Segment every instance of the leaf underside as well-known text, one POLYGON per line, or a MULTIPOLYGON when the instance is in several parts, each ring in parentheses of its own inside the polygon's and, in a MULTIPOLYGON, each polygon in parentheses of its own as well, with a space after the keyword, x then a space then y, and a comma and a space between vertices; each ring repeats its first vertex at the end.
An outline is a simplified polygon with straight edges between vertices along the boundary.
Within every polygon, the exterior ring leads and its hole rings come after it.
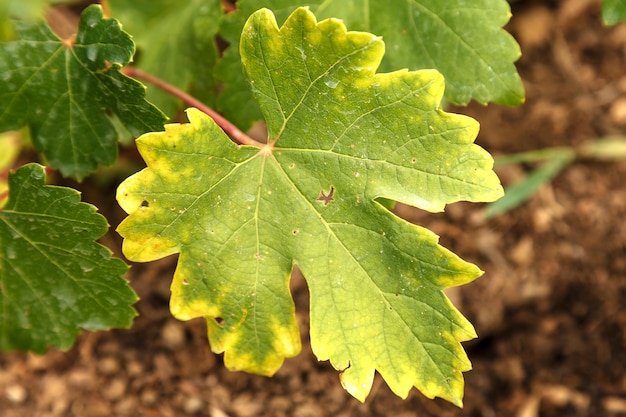
POLYGON ((95 207, 80 201, 79 193, 72 189, 44 185, 44 167, 30 163, 16 171, 9 178, 10 197, 5 207, 0 212, 0 350, 30 350, 41 354, 51 345, 65 350, 72 346, 81 329, 94 330, 109 329, 113 327, 130 327, 136 314, 131 306, 138 298, 121 276, 128 268, 120 259, 112 258, 110 250, 94 242, 108 230, 106 220, 95 212, 95 207))
POLYGON ((81 179, 96 169, 98 164, 109 165, 117 158, 117 133, 111 121, 102 110, 108 109, 114 112, 130 132, 136 136, 149 131, 161 130, 165 119, 161 112, 145 100, 145 88, 138 82, 121 74, 118 70, 129 62, 134 52, 134 45, 129 35, 121 30, 115 19, 103 19, 101 7, 93 5, 82 13, 75 40, 60 40, 43 20, 16 22, 16 40, 0 43, 0 131, 16 130, 26 125, 30 127, 35 148, 44 154, 50 164, 65 175, 81 179))
POLYGON ((450 303, 441 290, 477 279, 482 271, 440 246, 434 233, 400 219, 377 202, 381 197, 435 212, 456 201, 493 201, 503 194, 489 154, 473 143, 479 126, 472 118, 443 112, 440 108, 444 87, 443 77, 434 70, 375 74, 385 51, 382 39, 368 33, 348 32, 339 20, 316 21, 310 10, 298 8, 279 30, 273 13, 264 9, 250 16, 241 36, 241 53, 247 79, 269 129, 267 146, 236 146, 209 117, 194 109, 188 109, 189 124, 168 124, 164 133, 149 133, 136 140, 148 168, 127 179, 118 189, 117 200, 129 215, 117 229, 124 238, 123 250, 128 259, 145 262, 180 253, 172 287, 171 311, 179 320, 206 317, 212 350, 224 353, 227 367, 271 376, 286 358, 297 355, 301 347, 288 280, 295 264, 300 268, 310 289, 311 347, 319 360, 329 360, 341 373, 342 385, 362 402, 370 391, 375 371, 379 371, 394 392, 404 398, 414 385, 430 398, 440 396, 460 406, 463 392, 463 373, 471 366, 459 342, 476 337, 472 326, 450 303))

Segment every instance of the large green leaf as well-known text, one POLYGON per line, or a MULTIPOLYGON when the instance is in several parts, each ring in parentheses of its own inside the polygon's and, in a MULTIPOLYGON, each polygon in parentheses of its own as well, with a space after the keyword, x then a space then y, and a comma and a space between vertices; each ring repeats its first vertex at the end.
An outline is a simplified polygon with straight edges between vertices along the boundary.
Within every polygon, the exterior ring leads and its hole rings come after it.
POLYGON ((216 75, 226 86, 218 102, 219 108, 238 125, 247 128, 252 121, 259 119, 260 115, 245 87, 238 49, 238 36, 248 16, 261 7, 266 7, 274 11, 279 21, 283 21, 297 5, 307 5, 320 18, 341 18, 351 29, 367 31, 381 35, 385 40, 387 50, 380 70, 389 71, 405 68, 414 69, 438 69, 446 78, 446 98, 455 104, 467 104, 472 98, 481 103, 493 102, 498 104, 517 105, 524 101, 524 90, 522 82, 513 63, 520 57, 520 49, 513 37, 501 28, 510 18, 509 4, 504 0, 403 0, 375 1, 361 0, 348 2, 340 0, 314 1, 280 0, 243 0, 238 3, 238 10, 223 19, 220 33, 231 43, 217 69, 216 75))
MULTIPOLYGON (((212 104, 215 97, 215 84, 213 78, 213 69, 217 60, 217 51, 215 39, 221 14, 221 4, 219 0, 194 0, 183 2, 176 0, 139 0, 135 1, 119 0, 110 0, 109 4, 112 15, 121 21, 125 29, 132 34, 139 50, 138 67, 158 77, 183 90, 191 92, 194 96, 208 104, 212 104)), ((171 96, 155 88, 150 88, 146 97, 171 116, 181 103, 171 96)))
POLYGON ((602 0, 602 17, 605 24, 609 25, 613 25, 626 20, 626 2, 623 0, 602 0))
POLYGON ((320 360, 328 360, 341 372, 343 386, 358 399, 365 400, 377 369, 396 393, 404 398, 413 385, 429 397, 439 396, 461 405, 463 374, 471 366, 459 342, 476 337, 472 327, 444 296, 442 289, 472 281, 482 272, 439 245, 435 234, 396 217, 376 201, 382 197, 432 211, 442 211, 446 204, 459 200, 492 201, 503 193, 487 152, 473 144, 479 126, 472 118, 443 112, 439 107, 445 84, 436 70, 375 74, 385 49, 381 39, 368 33, 348 32, 339 20, 327 20, 318 24, 308 9, 298 8, 279 31, 274 15, 266 9, 253 14, 243 31, 241 47, 244 68, 269 129, 267 146, 235 146, 209 117, 194 109, 188 110, 189 124, 167 124, 165 133, 148 133, 136 141, 148 168, 122 182, 118 190, 118 202, 129 215, 117 229, 124 239, 123 251, 130 260, 149 261, 180 252, 172 287, 171 312, 180 319, 206 317, 212 350, 225 353, 226 366, 271 376, 285 359, 300 352, 300 341, 288 279, 295 263, 302 270, 311 292, 311 347, 320 360))
POLYGON ((50 345, 63 349, 70 348, 81 329, 95 330, 130 326, 136 313, 131 306, 138 298, 121 276, 128 268, 120 259, 112 258, 109 250, 93 241, 106 233, 107 221, 95 211, 95 207, 80 202, 79 193, 71 189, 44 185, 44 168, 34 163, 23 167, 10 176, 9 183, 10 196, 6 205, 0 212, 0 350, 30 350, 41 353, 50 345))
POLYGON ((139 135, 148 131, 161 130, 165 119, 161 112, 144 99, 145 89, 140 83, 123 75, 118 70, 132 59, 134 45, 129 36, 121 30, 116 20, 103 18, 100 6, 91 6, 83 12, 75 40, 60 40, 43 21, 32 22, 26 21, 16 23, 17 37, 16 41, 0 43, 0 131, 14 130, 26 125, 30 126, 34 146, 46 156, 50 164, 66 175, 82 178, 94 170, 98 164, 109 164, 115 161, 117 154, 117 133, 112 123, 105 113, 105 109, 113 110, 131 134, 139 135))

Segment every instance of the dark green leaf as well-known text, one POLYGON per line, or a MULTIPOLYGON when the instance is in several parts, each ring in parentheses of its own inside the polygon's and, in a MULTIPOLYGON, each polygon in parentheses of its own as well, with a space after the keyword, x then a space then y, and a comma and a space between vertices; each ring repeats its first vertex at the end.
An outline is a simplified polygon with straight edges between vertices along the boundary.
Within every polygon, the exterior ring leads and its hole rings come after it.
POLYGON ((138 298, 122 277, 128 267, 120 259, 112 258, 109 250, 94 241, 107 232, 107 222, 91 205, 80 202, 79 192, 71 189, 44 185, 45 169, 35 163, 23 167, 9 177, 10 196, 6 205, 0 212, 0 350, 29 350, 42 353, 50 346, 66 349, 72 346, 81 329, 96 330, 130 326, 136 313, 131 306, 138 298))
POLYGON ((161 130, 165 119, 161 112, 144 99, 145 89, 140 83, 123 75, 118 70, 132 59, 134 45, 129 36, 121 30, 116 20, 103 18, 100 6, 90 6, 82 14, 76 39, 60 40, 44 22, 17 22, 16 27, 18 37, 15 41, 0 43, 0 131, 14 130, 26 125, 30 126, 34 146, 46 156, 50 164, 66 175, 80 179, 96 169, 98 164, 111 164, 117 157, 117 132, 105 113, 105 109, 113 111, 132 134, 137 135, 150 131, 161 130))

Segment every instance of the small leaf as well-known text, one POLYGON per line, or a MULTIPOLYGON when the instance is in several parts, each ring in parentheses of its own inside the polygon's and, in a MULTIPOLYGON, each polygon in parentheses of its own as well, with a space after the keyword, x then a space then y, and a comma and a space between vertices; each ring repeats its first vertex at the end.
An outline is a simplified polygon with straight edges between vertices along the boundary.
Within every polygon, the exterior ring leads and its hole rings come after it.
POLYGON ((30 350, 41 354, 49 345, 68 350, 81 330, 96 330, 130 326, 136 313, 131 306, 138 298, 121 276, 128 269, 122 260, 111 257, 111 252, 94 241, 107 231, 107 221, 95 211, 95 207, 80 202, 79 192, 67 188, 44 185, 45 168, 35 164, 29 164, 16 171, 9 179, 10 195, 7 204, 0 212, 0 350, 30 350))
POLYGON ((398 218, 378 203, 378 199, 398 201, 431 211, 441 211, 450 201, 491 201, 503 194, 489 155, 474 143, 479 124, 469 117, 445 113, 439 108, 445 84, 440 74, 431 70, 375 74, 385 49, 381 39, 368 33, 348 32, 342 22, 332 19, 317 23, 312 13, 300 7, 279 30, 273 14, 264 9, 251 16, 242 33, 241 50, 245 70, 268 127, 268 144, 260 147, 234 145, 209 117, 194 109, 187 110, 190 124, 167 125, 165 133, 148 133, 136 141, 148 167, 119 185, 118 202, 129 215, 118 227, 126 256, 135 261, 149 261, 180 252, 172 288, 171 311, 179 320, 206 317, 212 350, 223 353, 227 367, 271 376, 285 359, 300 352, 300 338, 288 281, 295 263, 303 272, 311 293, 311 345, 319 360, 328 360, 340 371, 343 386, 360 401, 367 396, 377 369, 394 392, 405 398, 413 385, 429 397, 440 396, 460 406, 463 390, 463 373, 471 366, 459 342, 476 337, 472 326, 450 303, 441 290, 475 280, 482 272, 439 245, 434 233, 398 218))
POLYGON ((161 130, 165 119, 161 112, 144 99, 145 89, 140 83, 123 75, 118 70, 132 59, 134 45, 129 36, 121 30, 116 19, 102 19, 102 9, 96 5, 86 8, 81 17, 78 33, 74 42, 60 40, 44 22, 18 22, 16 26, 18 37, 15 41, 0 43, 0 131, 14 130, 26 125, 30 126, 34 145, 38 151, 44 153, 50 164, 66 175, 80 179, 96 169, 98 164, 111 164, 117 158, 117 136, 115 128, 103 110, 111 109, 133 135, 139 135, 148 131, 161 130))
POLYGON ((607 25, 614 25, 618 23, 626 20, 626 2, 623 0, 602 0, 602 16, 603 22, 607 25))
MULTIPOLYGON (((183 2, 176 0, 138 0, 134 1, 120 0, 110 0, 109 5, 112 15, 121 21, 125 29, 131 33, 140 53, 136 66, 185 91, 189 92, 197 98, 210 105, 215 98, 215 85, 212 74, 218 55, 215 39, 221 14, 220 0, 194 0, 183 2)), ((180 102, 170 95, 151 87, 146 95, 150 100, 169 115, 173 115, 180 106, 180 102)))

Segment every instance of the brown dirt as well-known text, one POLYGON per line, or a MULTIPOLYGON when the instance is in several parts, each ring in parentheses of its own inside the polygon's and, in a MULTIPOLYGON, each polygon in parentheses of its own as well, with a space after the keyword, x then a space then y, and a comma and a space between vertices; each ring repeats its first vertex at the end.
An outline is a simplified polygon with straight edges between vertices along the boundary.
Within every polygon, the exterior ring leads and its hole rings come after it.
MULTIPOLYGON (((318 363, 308 347, 306 290, 300 280, 293 285, 303 334, 303 354, 287 361, 273 379, 227 371, 209 348, 202 319, 184 323, 173 320, 168 311, 169 286, 175 259, 134 266, 128 277, 142 299, 137 305, 140 315, 132 329, 83 334, 70 352, 51 351, 42 356, 19 353, 0 354, 0 414, 4 416, 206 416, 217 417, 286 416, 305 417, 332 416, 518 416, 626 416, 626 185, 626 163, 579 159, 520 208, 489 221, 480 220, 481 205, 461 203, 450 206, 445 214, 431 215, 401 205, 397 213, 440 234, 442 244, 487 271, 482 278, 449 294, 464 313, 475 325, 480 338, 465 345, 475 369, 466 375, 465 407, 461 410, 440 400, 429 401, 414 389, 405 401, 394 396, 379 376, 365 405, 351 398, 340 386, 337 373, 326 363, 318 363)), ((483 127, 477 142, 496 155, 555 146, 575 146, 610 135, 623 135, 626 129, 626 24, 610 28, 601 26, 598 0, 516 2, 509 30, 518 38, 524 54, 517 65, 527 88, 527 104, 518 108, 472 106, 454 110, 476 117, 483 127)), ((84 198, 98 204, 112 223, 123 216, 113 203, 103 207, 95 190, 85 189, 84 198)), ((509 166, 497 170, 506 185, 521 177, 531 166, 509 166)), ((104 242, 119 248, 119 238, 112 233, 104 242)))

